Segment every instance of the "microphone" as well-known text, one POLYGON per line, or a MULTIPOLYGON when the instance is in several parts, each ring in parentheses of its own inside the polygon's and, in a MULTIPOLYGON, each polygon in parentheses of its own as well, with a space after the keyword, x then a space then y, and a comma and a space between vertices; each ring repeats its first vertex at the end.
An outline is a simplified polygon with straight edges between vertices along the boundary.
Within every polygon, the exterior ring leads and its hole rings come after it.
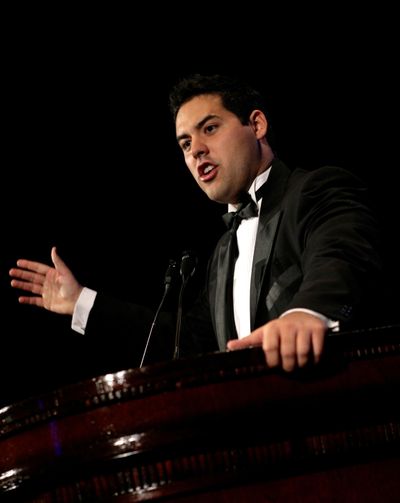
POLYGON ((164 278, 164 292, 160 303, 157 309, 149 332, 146 343, 145 347, 139 367, 140 368, 142 367, 147 351, 150 340, 158 317, 168 292, 174 279, 176 275, 176 269, 177 263, 174 259, 170 259, 164 278))
POLYGON ((180 274, 182 278, 183 283, 187 282, 189 278, 193 276, 194 274, 197 263, 197 257, 190 251, 184 251, 181 259, 180 274))
POLYGON ((165 290, 167 293, 176 275, 176 269, 177 263, 174 259, 170 259, 169 262, 165 275, 164 280, 165 290))
POLYGON ((179 359, 180 343, 180 337, 182 314, 183 293, 190 277, 192 277, 195 271, 197 263, 197 256, 190 251, 183 251, 181 259, 180 273, 182 280, 182 282, 179 294, 178 303, 177 320, 176 324, 175 341, 175 346, 173 359, 179 359))

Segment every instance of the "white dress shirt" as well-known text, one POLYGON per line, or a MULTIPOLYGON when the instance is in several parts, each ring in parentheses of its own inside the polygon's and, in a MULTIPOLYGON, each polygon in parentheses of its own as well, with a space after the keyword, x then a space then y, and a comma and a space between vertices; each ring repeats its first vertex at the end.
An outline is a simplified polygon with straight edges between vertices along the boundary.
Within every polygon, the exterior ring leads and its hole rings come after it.
MULTIPOLYGON (((258 216, 242 220, 237 230, 238 256, 235 266, 233 284, 233 301, 235 324, 239 339, 250 334, 250 287, 253 257, 259 219, 259 214, 258 216)), ((258 210, 260 211, 262 200, 256 201, 255 191, 266 182, 271 168, 270 168, 258 176, 251 185, 249 192, 253 200, 257 202, 258 210)), ((228 204, 228 211, 234 211, 235 207, 228 204)))

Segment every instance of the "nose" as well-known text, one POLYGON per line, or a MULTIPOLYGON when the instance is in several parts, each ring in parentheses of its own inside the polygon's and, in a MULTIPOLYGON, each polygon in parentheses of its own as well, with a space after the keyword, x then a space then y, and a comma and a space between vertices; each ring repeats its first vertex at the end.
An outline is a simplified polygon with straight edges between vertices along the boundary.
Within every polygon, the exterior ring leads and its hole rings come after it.
POLYGON ((192 137, 191 149, 193 157, 196 159, 201 157, 207 154, 208 153, 208 149, 206 144, 200 138, 192 137))

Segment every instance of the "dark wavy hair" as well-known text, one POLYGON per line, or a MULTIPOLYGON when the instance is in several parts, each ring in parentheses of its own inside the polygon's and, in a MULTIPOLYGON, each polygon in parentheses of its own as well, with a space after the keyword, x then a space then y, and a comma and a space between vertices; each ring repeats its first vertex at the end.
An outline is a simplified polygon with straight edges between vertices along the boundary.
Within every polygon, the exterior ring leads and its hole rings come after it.
MULTIPOLYGON (((220 96, 224 108, 235 114, 239 119, 243 125, 248 124, 251 112, 256 109, 262 110, 266 114, 266 103, 264 98, 258 91, 248 84, 230 76, 217 74, 213 75, 209 75, 193 74, 178 81, 171 90, 169 96, 169 108, 174 121, 181 106, 195 96, 207 94, 214 94, 220 96)), ((268 132, 268 140, 271 145, 272 135, 269 127, 268 132)))

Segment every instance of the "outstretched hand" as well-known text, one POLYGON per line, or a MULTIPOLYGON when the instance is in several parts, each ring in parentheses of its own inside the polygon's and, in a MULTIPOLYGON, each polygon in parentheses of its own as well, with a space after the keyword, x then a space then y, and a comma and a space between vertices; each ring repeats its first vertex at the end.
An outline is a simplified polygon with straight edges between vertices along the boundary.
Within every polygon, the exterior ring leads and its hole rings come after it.
POLYGON ((83 288, 77 281, 71 271, 59 256, 54 246, 51 251, 51 257, 54 267, 49 266, 45 264, 24 259, 18 259, 16 268, 12 268, 9 273, 12 278, 11 285, 12 287, 34 294, 29 296, 23 295, 18 298, 20 303, 25 304, 35 305, 56 313, 73 315, 75 304, 83 288))
POLYGON ((293 312, 280 318, 271 321, 255 330, 245 338, 228 341, 227 350, 235 350, 253 346, 262 346, 269 367, 277 367, 281 365, 285 371, 291 371, 298 367, 303 367, 310 362, 317 363, 321 356, 323 348, 325 335, 327 329, 325 323, 317 317, 307 313, 301 312, 293 312))

